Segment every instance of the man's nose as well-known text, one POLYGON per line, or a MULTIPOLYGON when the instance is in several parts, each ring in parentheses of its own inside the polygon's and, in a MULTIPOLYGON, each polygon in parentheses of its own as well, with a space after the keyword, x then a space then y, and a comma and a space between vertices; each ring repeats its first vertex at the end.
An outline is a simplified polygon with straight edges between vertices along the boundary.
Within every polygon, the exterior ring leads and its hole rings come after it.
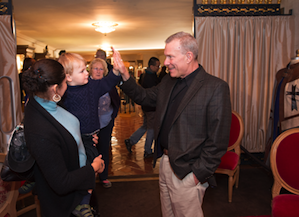
POLYGON ((166 59, 165 58, 164 65, 167 66, 169 65, 169 61, 166 59))

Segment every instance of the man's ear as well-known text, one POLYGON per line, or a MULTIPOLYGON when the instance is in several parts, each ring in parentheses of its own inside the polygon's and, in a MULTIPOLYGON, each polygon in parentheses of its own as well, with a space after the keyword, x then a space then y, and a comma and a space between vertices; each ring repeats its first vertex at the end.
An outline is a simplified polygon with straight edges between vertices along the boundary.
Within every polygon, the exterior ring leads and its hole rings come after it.
POLYGON ((191 52, 187 52, 186 55, 188 64, 189 63, 193 60, 193 53, 191 52))
POLYGON ((66 74, 66 80, 67 82, 71 82, 72 80, 72 76, 68 74, 66 74))

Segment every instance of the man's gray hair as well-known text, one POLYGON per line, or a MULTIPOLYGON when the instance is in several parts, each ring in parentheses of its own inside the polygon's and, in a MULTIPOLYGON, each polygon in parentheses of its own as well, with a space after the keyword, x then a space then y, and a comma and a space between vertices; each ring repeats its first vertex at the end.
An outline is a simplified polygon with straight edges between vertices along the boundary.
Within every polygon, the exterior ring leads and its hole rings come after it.
POLYGON ((181 48, 181 52, 182 54, 186 54, 189 50, 190 51, 194 54, 195 59, 197 59, 198 55, 198 44, 196 40, 191 34, 184 32, 178 32, 170 36, 166 39, 165 43, 169 43, 173 41, 174 40, 179 40, 180 42, 181 48))

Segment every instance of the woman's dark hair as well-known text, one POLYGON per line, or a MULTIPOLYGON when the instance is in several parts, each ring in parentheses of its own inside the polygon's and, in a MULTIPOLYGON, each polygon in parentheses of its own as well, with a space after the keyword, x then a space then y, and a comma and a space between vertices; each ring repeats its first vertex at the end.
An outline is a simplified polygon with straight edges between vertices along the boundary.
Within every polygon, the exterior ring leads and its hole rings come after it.
POLYGON ((24 72, 25 71, 35 63, 35 60, 32 58, 28 58, 28 57, 24 59, 23 64, 22 72, 24 72))
POLYGON ((60 85, 65 78, 64 68, 63 67, 58 61, 51 59, 41 59, 34 63, 29 69, 24 72, 23 73, 22 77, 23 87, 28 94, 32 96, 38 93, 46 93, 48 90, 49 86, 56 84, 60 85))

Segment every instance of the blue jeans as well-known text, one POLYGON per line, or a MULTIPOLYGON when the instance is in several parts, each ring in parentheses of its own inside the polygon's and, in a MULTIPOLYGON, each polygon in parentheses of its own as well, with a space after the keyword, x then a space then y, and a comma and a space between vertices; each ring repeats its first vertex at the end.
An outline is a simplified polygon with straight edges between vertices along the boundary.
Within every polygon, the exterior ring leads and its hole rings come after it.
POLYGON ((136 144, 145 133, 146 132, 147 132, 146 139, 144 147, 145 152, 149 154, 153 153, 152 152, 152 149, 151 149, 154 138, 154 131, 153 126, 154 122, 155 112, 144 112, 144 117, 143 125, 138 129, 131 135, 130 140, 133 143, 131 144, 136 144))

